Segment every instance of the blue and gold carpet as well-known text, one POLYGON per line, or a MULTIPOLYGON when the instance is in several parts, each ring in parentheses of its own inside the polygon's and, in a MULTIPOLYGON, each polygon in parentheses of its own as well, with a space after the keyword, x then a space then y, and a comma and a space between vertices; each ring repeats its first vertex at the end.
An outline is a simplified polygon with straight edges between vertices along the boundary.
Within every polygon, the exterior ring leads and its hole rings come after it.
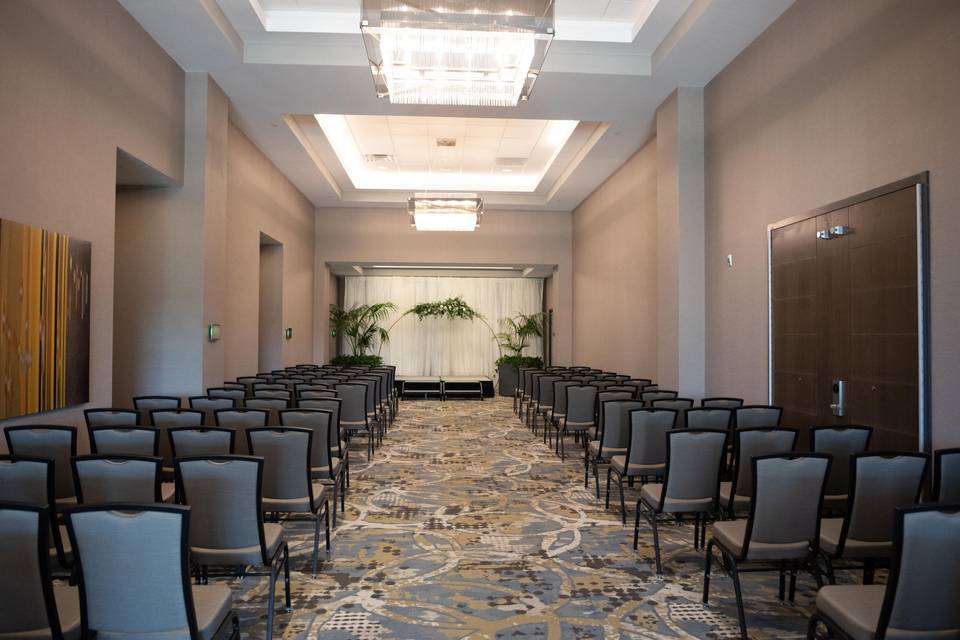
MULTIPOLYGON (((662 527, 665 578, 656 579, 650 530, 642 528, 640 550, 632 549, 633 493, 627 493, 630 526, 623 528, 617 513, 607 511, 582 484, 582 459, 574 452, 564 464, 517 420, 507 399, 483 401, 403 402, 400 413, 370 465, 365 465, 362 445, 352 452, 352 481, 346 509, 334 534, 332 553, 316 579, 311 578, 312 523, 304 520, 283 523, 292 554, 293 613, 284 613, 279 605, 274 637, 292 638, 357 639, 696 638, 739 638, 731 580, 714 568, 710 606, 701 605, 703 554, 693 550, 691 526, 662 527)), ((803 637, 814 591, 810 576, 800 576, 796 607, 778 602, 776 574, 748 574, 742 578, 751 638, 803 637)), ((249 577, 232 584, 245 638, 264 637, 267 580, 249 577)))

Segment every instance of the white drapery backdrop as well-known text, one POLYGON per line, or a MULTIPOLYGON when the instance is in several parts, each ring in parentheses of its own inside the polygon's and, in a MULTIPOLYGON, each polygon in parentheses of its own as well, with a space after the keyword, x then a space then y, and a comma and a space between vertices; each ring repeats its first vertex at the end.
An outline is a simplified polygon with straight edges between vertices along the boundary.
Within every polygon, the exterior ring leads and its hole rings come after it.
MULTIPOLYGON (((357 305, 393 302, 398 310, 381 325, 387 328, 403 313, 420 303, 437 302, 460 295, 468 305, 484 316, 495 332, 505 330, 501 320, 519 313, 532 314, 542 311, 543 279, 519 278, 420 277, 388 276, 347 276, 345 280, 344 303, 347 309, 357 305)), ((417 376, 457 376, 478 375, 493 376, 499 352, 497 344, 486 325, 482 321, 440 318, 427 318, 421 321, 412 313, 401 319, 390 331, 390 339, 379 352, 385 363, 397 366, 398 375, 417 376)), ((538 356, 543 353, 540 339, 532 338, 524 354, 538 356)), ((344 353, 350 353, 345 341, 340 345, 344 353)))

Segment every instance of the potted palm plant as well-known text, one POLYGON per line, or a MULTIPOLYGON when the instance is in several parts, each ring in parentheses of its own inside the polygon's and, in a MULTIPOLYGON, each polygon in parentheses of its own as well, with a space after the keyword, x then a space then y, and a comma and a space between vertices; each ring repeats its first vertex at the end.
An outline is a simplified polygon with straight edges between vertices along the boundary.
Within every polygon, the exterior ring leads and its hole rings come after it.
POLYGON ((344 365, 360 365, 379 366, 383 359, 378 355, 369 353, 377 343, 382 344, 389 341, 389 331, 379 324, 387 319, 397 308, 392 302, 358 305, 346 310, 336 305, 330 305, 330 325, 337 333, 346 337, 351 350, 351 355, 339 355, 332 360, 333 364, 344 365))
POLYGON ((527 356, 523 353, 532 337, 543 337, 545 322, 545 314, 541 312, 533 314, 519 314, 503 319, 505 330, 496 335, 503 355, 496 362, 498 370, 498 387, 500 395, 507 396, 513 396, 519 381, 519 368, 524 367, 543 367, 543 360, 539 357, 527 356))

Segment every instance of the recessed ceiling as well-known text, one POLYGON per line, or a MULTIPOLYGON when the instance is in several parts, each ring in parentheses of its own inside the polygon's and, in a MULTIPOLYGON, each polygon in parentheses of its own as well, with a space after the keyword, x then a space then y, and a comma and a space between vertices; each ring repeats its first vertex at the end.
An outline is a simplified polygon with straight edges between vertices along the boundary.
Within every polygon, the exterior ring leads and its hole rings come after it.
POLYGON ((356 189, 419 190, 471 190, 485 192, 532 192, 536 190, 578 125, 578 121, 523 120, 519 119, 400 116, 373 116, 316 114, 316 120, 356 189))
POLYGON ((391 104, 376 97, 359 26, 360 0, 177 0, 118 0, 185 71, 206 71, 231 99, 231 119, 317 207, 403 207, 410 190, 356 189, 312 114, 344 114, 385 117, 402 116, 580 122, 533 192, 484 192, 486 209, 571 211, 651 138, 656 109, 676 88, 704 86, 791 4, 793 0, 662 0, 556 0, 557 33, 529 101, 515 107, 432 107, 391 104))

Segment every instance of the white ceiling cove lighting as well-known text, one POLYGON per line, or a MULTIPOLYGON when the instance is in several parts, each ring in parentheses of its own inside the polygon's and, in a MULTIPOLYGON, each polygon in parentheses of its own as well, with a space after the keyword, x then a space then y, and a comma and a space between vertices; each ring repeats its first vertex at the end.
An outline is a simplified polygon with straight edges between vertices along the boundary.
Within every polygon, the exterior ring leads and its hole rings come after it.
POLYGON ((516 106, 519 101, 528 99, 554 35, 554 0, 362 0, 361 28, 378 96, 387 97, 394 104, 452 105, 461 106, 516 106))
POLYGON ((419 231, 474 231, 479 225, 483 211, 482 200, 477 194, 435 193, 419 193, 408 199, 408 210, 412 226, 419 231))

